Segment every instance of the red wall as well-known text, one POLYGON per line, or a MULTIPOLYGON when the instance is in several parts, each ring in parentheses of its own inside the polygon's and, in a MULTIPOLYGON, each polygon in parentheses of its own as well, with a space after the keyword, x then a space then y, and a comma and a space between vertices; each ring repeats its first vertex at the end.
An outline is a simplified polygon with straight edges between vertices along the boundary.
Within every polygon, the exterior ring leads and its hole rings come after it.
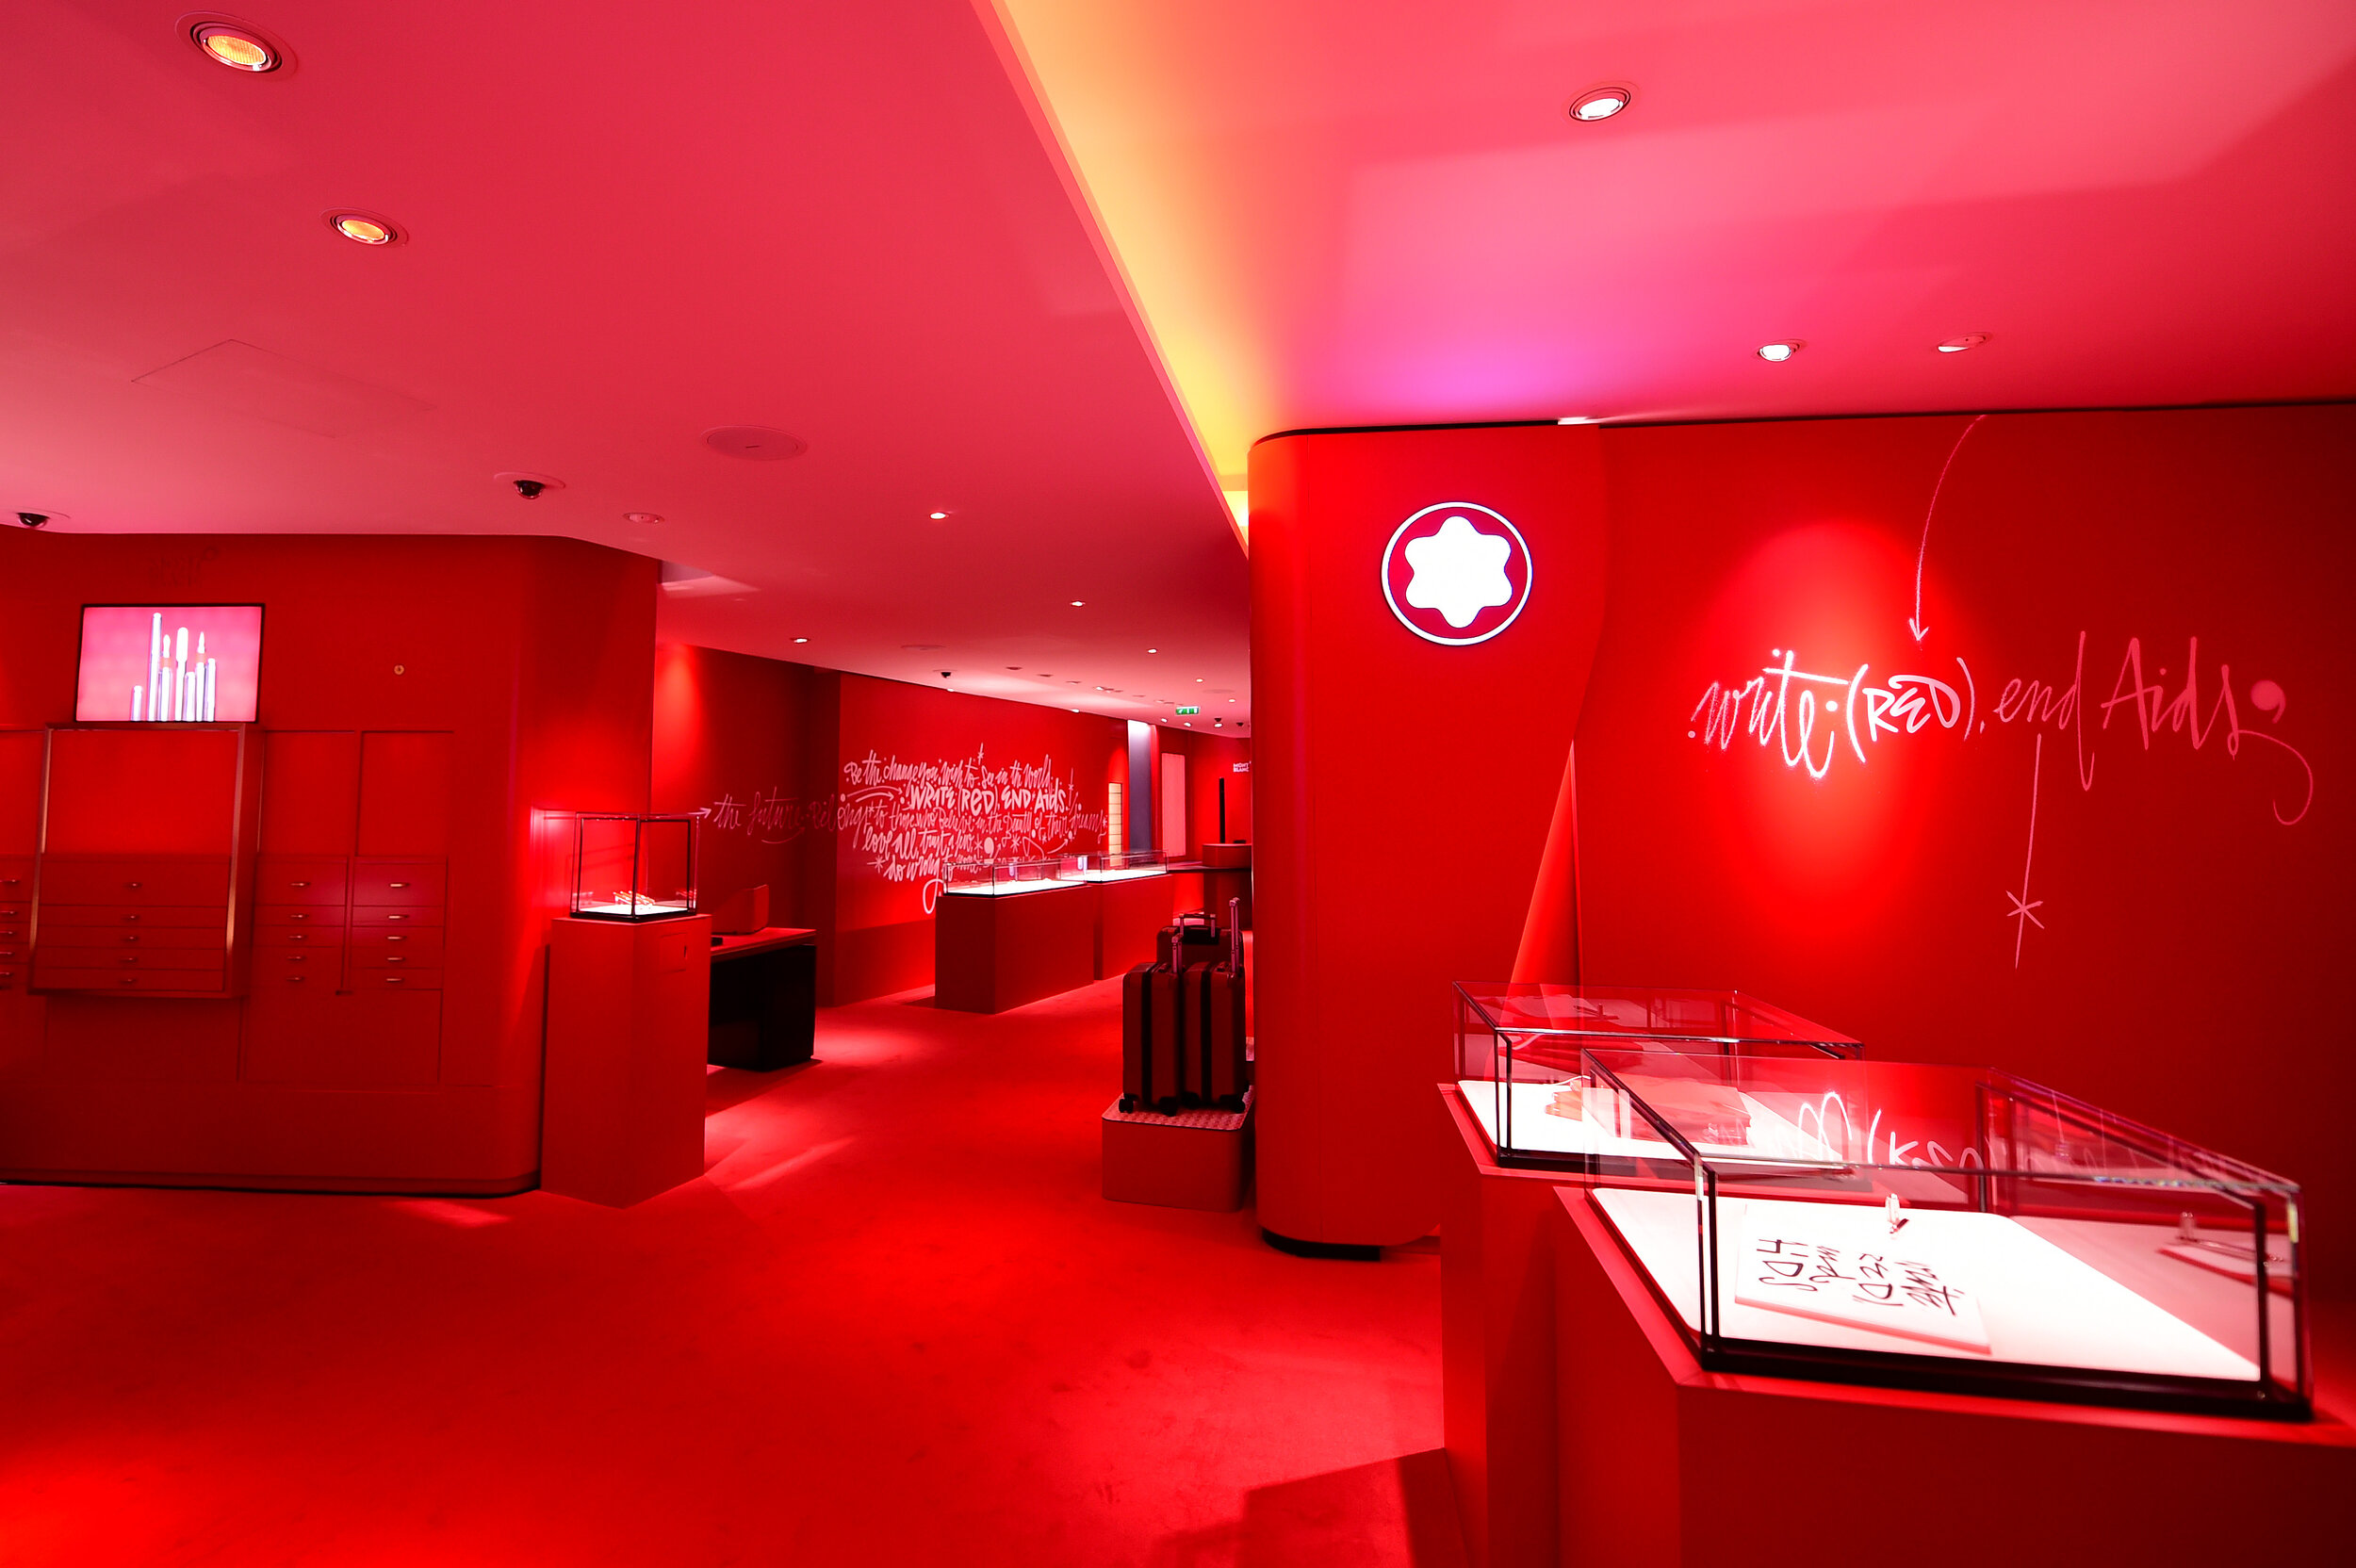
POLYGON ((1247 841, 1252 838, 1250 741, 1165 727, 1157 730, 1158 753, 1175 752, 1186 757, 1186 843, 1174 845, 1160 843, 1158 777, 1155 782, 1156 846, 1177 858, 1198 858, 1203 843, 1216 839, 1219 825, 1219 783, 1226 781, 1226 823, 1230 841, 1247 841))
POLYGON ((842 677, 803 664, 665 643, 657 648, 654 678, 652 796, 659 810, 708 810, 699 841, 699 904, 709 910, 757 883, 771 888, 771 923, 832 931, 834 921, 832 797, 842 677))
POLYGON ((2356 408, 2336 407, 1792 421, 1606 430, 1445 431, 1273 438, 1255 450, 1252 481, 1263 1219, 1284 1234, 1383 1243, 1428 1222, 1430 1083, 1444 1072, 1447 981, 1505 973, 1521 914, 1576 913, 1558 943, 1525 941, 1527 967, 1603 981, 1742 988, 1819 1018, 1892 1059, 1991 1061, 2304 1182, 2315 1282, 2331 1293, 2355 1289, 2356 1173, 2336 1124, 2356 1093, 2356 1054, 2338 976, 2356 926, 2345 890, 2356 829, 2342 801, 2356 752, 2328 673, 2356 574, 2356 408), (1372 555, 1398 517, 1443 498, 1479 499, 1513 516, 1579 515, 1571 466, 1600 450, 1610 548, 1578 569, 1608 612, 1590 668, 1581 644, 1508 632, 1472 648, 1420 645, 1384 613, 1372 555), (1544 825, 1576 727, 1575 810, 1540 864, 1544 825))
POLYGON ((447 858, 449 942, 441 992, 401 995, 399 1016, 360 1006, 260 1020, 252 1000, 150 1001, 0 993, 0 1171, 330 1184, 499 1189, 527 1185, 537 1167, 541 998, 547 915, 563 881, 540 812, 645 808, 655 564, 595 547, 548 540, 227 536, 57 536, 0 534, 0 856, 32 853, 40 795, 40 727, 72 720, 79 609, 86 602, 262 602, 266 607, 259 721, 264 736, 262 853, 447 858))
POLYGON ((2356 743, 2329 680, 2356 579, 2356 409, 2346 407, 1856 420, 1612 430, 1606 439, 1612 513, 1612 607, 1579 727, 1580 914, 1590 980, 1743 987, 1860 1037, 1887 1058, 1993 1062, 2307 1184, 2312 1259, 2324 1288, 2351 1288, 2356 1172, 2338 1126, 2356 1096, 2356 1044, 2341 979, 2356 922, 2347 874, 2356 862, 2356 743), (1845 715, 1819 711, 1809 759, 1796 756, 1799 687, 1751 729, 1753 701, 1713 738, 1696 702, 1795 656, 1800 670, 1928 695, 1910 733, 1908 718, 1853 747, 1845 715), (1953 727, 1940 722, 1936 689, 1898 678, 1917 675, 1948 682, 1963 707, 1953 727), (1910 626, 1919 559, 1923 593, 1919 642, 1910 626))
POLYGON ((657 797, 666 808, 714 808, 704 833, 708 903, 758 880, 772 882, 774 921, 819 929, 821 1000, 832 1004, 926 986, 933 980, 933 907, 946 860, 1101 850, 1107 779, 1125 778, 1125 727, 1120 721, 708 650, 665 646, 656 680, 657 797))
POLYGON ((1397 1244, 1430 1233, 1438 1218, 1436 1083, 1451 1075, 1451 981, 1506 975, 1514 964, 1603 614, 1605 535, 1598 432, 1553 427, 1274 436, 1253 449, 1251 472, 1259 1215, 1279 1234, 1313 1242, 1397 1244), (1411 514, 1444 501, 1467 501, 1502 513, 1525 537, 1535 570, 1521 616, 1488 641, 1457 647, 1426 641, 1402 627, 1384 601, 1381 570, 1391 536, 1411 514))

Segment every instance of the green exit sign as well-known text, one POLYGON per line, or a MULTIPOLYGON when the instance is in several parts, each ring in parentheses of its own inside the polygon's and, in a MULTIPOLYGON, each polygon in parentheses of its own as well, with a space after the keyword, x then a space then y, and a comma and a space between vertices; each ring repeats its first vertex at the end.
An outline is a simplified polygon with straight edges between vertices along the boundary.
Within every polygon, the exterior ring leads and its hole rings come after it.
POLYGON ((1199 706, 1177 706, 1176 712, 1180 715, 1198 715, 1201 710, 1199 706))

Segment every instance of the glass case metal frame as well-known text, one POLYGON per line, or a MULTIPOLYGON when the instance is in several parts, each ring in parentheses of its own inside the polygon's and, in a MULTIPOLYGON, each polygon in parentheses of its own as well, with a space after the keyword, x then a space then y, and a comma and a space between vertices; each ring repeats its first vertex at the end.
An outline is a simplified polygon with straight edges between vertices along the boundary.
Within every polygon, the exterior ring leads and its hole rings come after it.
POLYGON ((574 813, 573 872, 570 913, 577 918, 639 923, 689 916, 697 911, 698 831, 704 812, 685 813, 574 813), (648 890, 650 880, 656 877, 657 841, 675 831, 684 840, 672 858, 684 870, 683 885, 660 898, 648 890), (596 890, 597 869, 608 863, 619 864, 623 825, 627 824, 629 885, 608 895, 596 890))
POLYGON ((2299 1184, 2000 1070, 1923 1064, 1720 1056, 1675 1058, 1654 1052, 1587 1048, 1580 1053, 1589 1111, 1661 1152, 1596 1158, 1581 1184, 1597 1189, 1598 1208, 1706 1368, 1722 1371, 2295 1420, 2313 1414, 2299 1184), (1850 1227, 1883 1218, 1893 1239, 1915 1218, 1943 1211, 2004 1217, 2250 1366, 2247 1379, 2008 1360, 1993 1355, 1919 1353, 1745 1336, 1729 1331, 1727 1257, 1745 1269, 1760 1200, 1786 1214, 1796 1200, 1850 1227), (1691 1195, 1697 1313, 1689 1321, 1602 1199, 1612 1189, 1691 1195), (1705 1098, 1714 1088, 1763 1115, 1796 1110, 1765 1138, 1705 1098), (1899 1126, 1891 1106, 1941 1103, 1947 1119, 1899 1126), (1727 1232, 1727 1209, 1743 1202, 1745 1230, 1727 1232), (1946 1139, 1919 1135, 1935 1124, 1946 1139))
POLYGON ((1081 886, 1080 879, 1069 872, 1067 856, 1035 856, 954 862, 944 867, 941 891, 944 896, 1007 896, 1081 886))
POLYGON ((1811 1059, 1856 1058, 1863 1054, 1860 1042, 1764 1001, 1735 990, 1490 982, 1455 983, 1457 1078, 1467 1096, 1482 1094, 1480 1083, 1489 1083, 1483 1123, 1500 1165, 1582 1171, 1589 1156, 1530 1147, 1530 1139, 1515 1137, 1516 1086, 1568 1083, 1580 1072, 1580 1054, 1591 1045, 1643 1043, 1646 1048, 1689 1054, 1795 1056, 1811 1059))

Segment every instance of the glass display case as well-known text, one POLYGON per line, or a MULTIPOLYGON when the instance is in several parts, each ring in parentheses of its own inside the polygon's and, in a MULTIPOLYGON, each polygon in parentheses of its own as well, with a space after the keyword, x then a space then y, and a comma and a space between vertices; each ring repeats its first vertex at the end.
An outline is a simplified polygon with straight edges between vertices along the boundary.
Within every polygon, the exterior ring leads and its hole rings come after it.
POLYGON ((1130 850, 1064 857, 1062 875, 1082 881, 1105 882, 1163 875, 1168 874, 1168 857, 1159 850, 1130 850))
POLYGON ((1843 1058, 1862 1054, 1858 1041, 1736 990, 1464 982, 1455 986, 1457 1073, 1460 1086, 1500 1164, 1583 1170, 1595 1150, 1591 1132, 1576 1114, 1565 1115, 1560 1092, 1580 1073, 1580 1052, 1591 1046, 1619 1045, 1687 1054, 1843 1058))
POLYGON ((1056 856, 951 863, 943 873, 943 895, 984 896, 1004 896, 1083 886, 1077 877, 1065 874, 1065 859, 1056 856))
POLYGON ((579 918, 637 922, 681 917, 696 913, 697 833, 702 814, 581 813, 575 816, 574 874, 570 913, 579 918))
POLYGON ((1596 1147, 1593 1200, 1708 1367, 1719 1370, 2297 1418, 2311 1413, 2298 1184, 2006 1073, 1986 1068, 1589 1048, 1555 1115, 1578 1117, 1596 1147))

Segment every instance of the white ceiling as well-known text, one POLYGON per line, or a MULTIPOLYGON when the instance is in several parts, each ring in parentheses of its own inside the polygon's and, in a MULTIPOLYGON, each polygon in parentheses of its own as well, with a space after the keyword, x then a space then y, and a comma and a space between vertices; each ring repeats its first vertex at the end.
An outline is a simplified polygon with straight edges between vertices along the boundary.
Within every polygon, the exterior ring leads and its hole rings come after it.
POLYGON ((665 594, 665 634, 712 645, 930 682, 1137 717, 1212 687, 1247 696, 1245 567, 1224 506, 986 23, 962 0, 865 0, 855 8, 724 0, 652 10, 595 0, 420 1, 395 7, 269 0, 245 14, 291 46, 294 68, 256 77, 213 65, 186 41, 180 0, 18 0, 0 64, 11 146, 0 164, 0 506, 67 513, 72 531, 552 533, 595 540, 716 574, 665 594), (809 445, 791 462, 751 462, 712 452, 701 433, 728 423, 780 426, 809 445), (345 205, 387 215, 409 233, 406 244, 370 251, 332 235, 322 215, 345 205), (496 474, 547 474, 564 485, 524 502, 496 474))

